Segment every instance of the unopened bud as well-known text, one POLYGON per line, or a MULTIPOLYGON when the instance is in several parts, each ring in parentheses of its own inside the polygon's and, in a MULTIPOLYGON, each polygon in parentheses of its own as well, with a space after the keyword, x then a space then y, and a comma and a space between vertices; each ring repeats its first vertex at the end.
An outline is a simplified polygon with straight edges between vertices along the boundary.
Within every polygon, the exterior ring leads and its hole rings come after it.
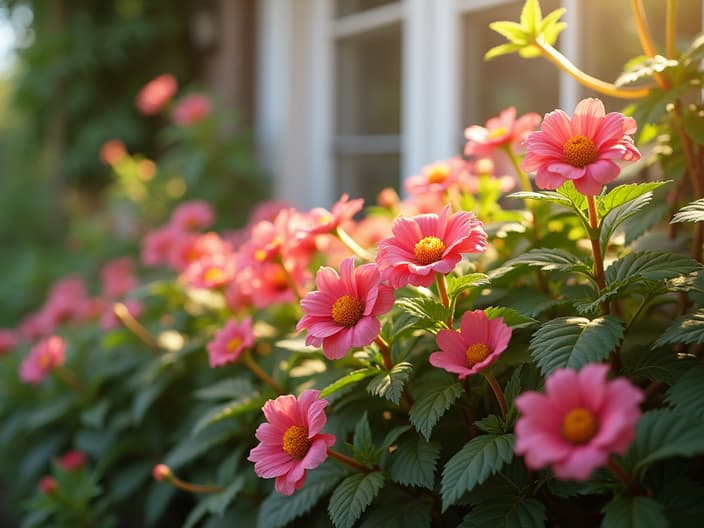
POLYGON ((47 475, 42 477, 39 483, 39 488, 42 493, 48 494, 52 494, 56 492, 58 488, 58 484, 56 480, 53 476, 47 475))
POLYGON ((163 464, 158 464, 154 466, 152 473, 155 480, 159 482, 165 481, 169 481, 173 475, 170 469, 167 465, 163 464))

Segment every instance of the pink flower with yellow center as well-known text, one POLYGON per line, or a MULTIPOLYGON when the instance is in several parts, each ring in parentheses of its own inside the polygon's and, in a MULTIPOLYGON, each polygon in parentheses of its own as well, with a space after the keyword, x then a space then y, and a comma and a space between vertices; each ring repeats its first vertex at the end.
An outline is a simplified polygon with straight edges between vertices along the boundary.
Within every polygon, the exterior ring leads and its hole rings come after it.
POLYGON ((343 194, 338 202, 335 203, 331 211, 321 208, 315 208, 310 211, 308 216, 310 220, 311 226, 306 231, 311 234, 331 233, 342 223, 349 220, 362 209, 364 203, 364 199, 349 200, 348 194, 343 194))
POLYGON ((462 317, 459 331, 447 329, 439 331, 436 337, 436 341, 441 350, 430 355, 429 362, 434 366, 459 375, 459 380, 464 380, 467 376, 477 374, 496 361, 508 346, 512 333, 511 329, 504 323, 503 318, 488 319, 485 312, 481 310, 466 311, 462 317))
POLYGON ((172 268, 180 272, 185 270, 190 264, 198 260, 211 255, 231 253, 232 249, 231 245, 222 239, 218 233, 210 232, 203 234, 193 234, 184 232, 176 240, 169 254, 169 261, 172 268))
POLYGON ((255 307, 263 309, 275 304, 296 302, 297 298, 294 288, 300 292, 307 291, 306 286, 311 279, 309 271, 304 267, 297 265, 296 261, 290 261, 285 270, 282 264, 272 262, 258 266, 254 266, 244 269, 241 278, 239 272, 237 278, 242 290, 246 295, 250 296, 255 307))
POLYGON ((23 361, 20 366, 19 376, 22 382, 29 383, 36 385, 42 382, 50 372, 64 363, 65 357, 66 342, 60 336, 52 336, 39 342, 31 349, 29 354, 23 361))
POLYGON ((527 171, 536 171, 536 185, 544 189, 555 189, 571 179, 578 191, 584 195, 593 196, 600 193, 603 185, 613 181, 619 176, 620 168, 614 161, 621 160, 630 162, 640 160, 640 154, 630 136, 636 132, 637 126, 635 120, 617 112, 606 113, 603 103, 598 99, 591 98, 579 101, 572 119, 559 109, 546 114, 540 130, 532 133, 526 139, 527 154, 522 163, 522 168, 527 171))
POLYGON ((540 116, 535 113, 528 113, 516 120, 516 107, 510 107, 502 111, 498 117, 493 117, 486 122, 486 127, 474 125, 464 130, 467 141, 465 148, 465 155, 476 157, 488 157, 498 148, 510 145, 518 146, 528 133, 534 130, 540 121, 540 116))
POLYGON ((206 347, 209 353, 209 362, 211 367, 216 367, 237 361, 243 351, 253 346, 255 340, 255 336, 253 331, 251 318, 247 318, 239 322, 232 320, 228 321, 223 329, 217 332, 214 339, 206 347))
POLYGON ((380 324, 377 317, 389 311, 394 303, 394 293, 392 288, 381 284, 381 278, 375 264, 367 264, 354 268, 354 258, 346 258, 340 266, 340 275, 331 267, 320 267, 316 277, 317 291, 309 292, 301 302, 301 306, 305 314, 296 327, 297 332, 307 328, 306 345, 322 346, 323 352, 328 359, 340 359, 352 348, 366 346, 376 339, 380 331, 380 324))
POLYGON ((261 478, 275 478, 275 488, 277 492, 286 495, 291 495, 304 484, 307 470, 316 468, 326 460, 328 447, 333 446, 336 440, 334 435, 320 433, 327 421, 324 410, 328 403, 326 399, 319 399, 319 390, 306 390, 297 399, 292 395, 284 395, 266 402, 262 409, 267 421, 257 428, 255 435, 260 442, 250 453, 248 460, 255 463, 255 472, 261 478))
POLYGON ((557 478, 584 481, 589 478, 593 470, 606 464, 611 453, 622 455, 636 436, 636 424, 641 416, 640 405, 644 399, 644 393, 624 377, 608 381, 608 365, 590 363, 578 372, 570 369, 557 369, 546 379, 545 394, 530 391, 522 394, 516 399, 516 406, 522 414, 515 427, 516 439, 516 453, 525 457, 526 465, 533 470, 551 466, 557 478))
POLYGON ((136 98, 136 104, 139 111, 144 115, 153 115, 159 112, 171 99, 175 94, 178 88, 177 82, 174 76, 170 74, 162 74, 149 82, 141 89, 136 98))
POLYGON ((211 205, 202 200, 193 200, 184 203, 175 208, 171 215, 169 222, 170 226, 178 230, 185 231, 193 231, 203 229, 209 227, 213 224, 215 218, 215 214, 211 205))
POLYGON ((142 241, 141 261, 146 266, 153 267, 168 263, 172 250, 178 242, 183 237, 183 232, 168 225, 158 229, 150 231, 146 234, 142 241))
POLYGON ((212 107, 211 99, 202 94, 195 93, 185 96, 177 102, 172 114, 173 120, 177 125, 184 126, 189 126, 198 123, 210 115, 212 107))
POLYGON ((435 162, 422 168, 420 174, 406 179, 405 186, 409 194, 416 195, 430 193, 442 193, 457 182, 458 175, 463 169, 467 162, 460 157, 455 157, 448 160, 435 162))
POLYGON ((431 286, 436 273, 446 274, 451 272, 456 265, 462 258, 462 253, 474 253, 486 250, 487 244, 482 222, 476 219, 473 213, 464 210, 450 215, 450 206, 445 206, 439 214, 423 214, 412 218, 402 217, 397 218, 392 227, 392 235, 379 242, 376 261, 383 280, 388 280, 393 288, 400 288, 408 284, 419 286, 431 286))
POLYGON ((233 253, 217 253, 206 255, 191 263, 187 267, 180 276, 180 280, 188 286, 196 288, 211 289, 217 289, 225 286, 234 279, 236 271, 236 255, 233 253))

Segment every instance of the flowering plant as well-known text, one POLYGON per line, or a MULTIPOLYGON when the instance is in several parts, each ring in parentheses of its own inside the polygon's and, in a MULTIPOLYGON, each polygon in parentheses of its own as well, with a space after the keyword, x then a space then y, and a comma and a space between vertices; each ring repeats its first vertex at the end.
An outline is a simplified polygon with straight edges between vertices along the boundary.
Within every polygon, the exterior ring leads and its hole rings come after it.
MULTIPOLYGON (((88 477, 80 511, 96 523, 137 518, 146 525, 222 526, 249 522, 267 528, 291 525, 378 526, 672 526, 695 525, 704 503, 704 455, 702 229, 704 225, 701 158, 702 145, 677 98, 702 75, 697 66, 704 52, 701 39, 664 69, 642 62, 637 79, 652 77, 658 85, 626 88, 589 79, 551 47, 561 27, 559 10, 543 18, 537 0, 527 0, 520 22, 499 22, 492 26, 511 41, 490 53, 543 54, 599 92, 638 99, 632 116, 609 111, 598 98, 585 98, 571 113, 558 109, 541 119, 507 110, 484 126, 468 127, 465 157, 436 162, 410 180, 406 201, 387 189, 365 219, 355 219, 362 202, 344 195, 329 209, 300 210, 274 201, 255 209, 247 226, 236 232, 204 232, 216 218, 207 202, 188 202, 142 238, 142 275, 124 258, 102 267, 103 293, 93 299, 78 277, 62 281, 17 333, 7 331, 2 359, 2 460, 22 460, 1 468, 19 482, 14 492, 25 497, 29 478, 34 490, 50 458, 72 448, 87 453, 96 466, 77 465, 88 477), (663 165, 666 180, 630 181, 621 169, 633 163, 663 165), (121 326, 100 334, 95 324, 106 304, 121 326), (514 174, 497 174, 491 157, 500 151, 513 161, 514 174), (657 150, 633 137, 646 123, 657 130, 657 150), (665 94, 672 98, 666 114, 643 114, 665 94), (45 339, 61 341, 61 353, 49 356, 45 339), (691 191, 694 201, 676 212, 691 191)), ((63 477, 42 480, 24 520, 27 527, 65 518, 56 497, 63 477)), ((644 20, 639 2, 632 2, 637 19, 644 20)))

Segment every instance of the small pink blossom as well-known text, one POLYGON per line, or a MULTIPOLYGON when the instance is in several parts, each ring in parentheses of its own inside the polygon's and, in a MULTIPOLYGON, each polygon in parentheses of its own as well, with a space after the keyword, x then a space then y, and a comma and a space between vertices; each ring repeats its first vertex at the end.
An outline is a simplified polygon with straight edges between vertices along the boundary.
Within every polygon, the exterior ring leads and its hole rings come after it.
POLYGON ((305 314, 296 327, 297 332, 307 328, 306 345, 322 346, 323 352, 328 359, 340 359, 353 348, 365 346, 373 342, 380 332, 380 323, 377 317, 389 311, 394 303, 394 293, 391 287, 381 284, 381 278, 375 264, 365 264, 355 269, 353 257, 342 261, 339 277, 335 270, 329 267, 320 267, 316 277, 316 283, 318 290, 307 294, 301 301, 301 306, 305 314))
POLYGON ((234 278, 236 271, 236 257, 234 253, 215 253, 217 254, 206 255, 191 263, 187 267, 180 276, 180 280, 188 286, 196 288, 215 289, 224 287, 234 278))
POLYGON ((460 158, 456 157, 445 161, 438 161, 426 166, 422 168, 420 174, 406 179, 405 186, 409 194, 416 195, 430 193, 443 193, 449 188, 456 183, 459 170, 467 163, 460 158))
POLYGON ((488 319, 485 312, 481 310, 466 311, 461 318, 460 331, 447 329, 439 331, 436 337, 436 341, 441 350, 430 355, 429 362, 434 366, 458 374, 460 380, 464 380, 467 376, 477 374, 496 361, 507 347, 512 335, 511 329, 504 323, 503 318, 488 319))
POLYGON ((254 306, 260 309, 264 309, 274 304, 291 303, 296 301, 297 295, 292 289, 293 286, 301 292, 306 291, 306 285, 311 276, 305 267, 295 265, 294 261, 287 265, 287 271, 283 268, 282 264, 271 262, 247 268, 236 278, 241 287, 241 291, 252 300, 254 306))
POLYGON ((600 193, 603 185, 614 181, 619 175, 620 169, 614 160, 637 161, 641 156, 630 135, 636 132, 637 125, 634 119, 617 112, 606 113, 602 100, 592 98, 579 101, 572 119, 560 109, 546 114, 540 130, 532 133, 526 139, 527 154, 522 163, 523 170, 536 172, 536 185, 544 189, 555 189, 571 179, 578 191, 585 195, 592 196, 600 193))
POLYGON ((141 261, 145 266, 154 267, 168 263, 171 252, 174 246, 183 235, 182 231, 175 229, 168 225, 158 229, 150 231, 146 234, 142 241, 141 261))
POLYGON ((383 279, 388 281, 395 288, 400 288, 408 284, 419 286, 431 286, 436 273, 449 274, 461 259, 463 253, 472 253, 484 251, 487 247, 486 236, 481 223, 471 212, 461 211, 450 215, 450 206, 445 206, 439 215, 429 214, 418 215, 412 218, 402 217, 397 218, 392 227, 392 235, 380 241, 376 261, 383 279))
POLYGON ((194 93, 184 97, 177 102, 172 115, 174 121, 177 125, 184 126, 189 126, 198 123, 210 115, 212 108, 212 104, 210 98, 202 94, 194 93))
POLYGON ((261 478, 275 478, 275 488, 277 492, 286 495, 291 495, 304 484, 307 470, 313 469, 321 465, 327 459, 327 449, 335 443, 336 439, 334 435, 320 433, 327 421, 324 410, 328 403, 326 399, 319 399, 319 390, 305 390, 298 399, 292 395, 284 395, 266 402, 262 410, 267 420, 258 427, 255 434, 260 443, 250 451, 248 460, 255 463, 255 472, 261 478))
POLYGON ((321 208, 315 208, 310 211, 311 226, 308 230, 309 233, 314 234, 331 233, 339 226, 346 221, 350 219, 363 208, 364 200, 362 199, 349 200, 348 194, 343 194, 339 200, 333 206, 331 211, 321 208))
POLYGON ((50 495, 54 493, 58 490, 58 482, 53 476, 49 475, 44 475, 40 480, 38 486, 40 491, 45 494, 50 495))
POLYGON ((85 465, 86 461, 86 454, 80 451, 73 450, 67 452, 58 460, 58 464, 65 470, 70 471, 74 471, 81 468, 85 465))
POLYGON ((465 156, 486 157, 490 155, 498 148, 511 145, 515 147, 519 145, 526 135, 535 129, 541 118, 537 113, 528 113, 516 120, 516 107, 510 107, 502 111, 498 117, 493 117, 486 122, 486 127, 474 125, 464 130, 467 141, 465 148, 465 156))
POLYGON ((516 406, 522 414, 516 425, 516 453, 524 456, 527 467, 536 470, 551 465, 557 478, 584 481, 589 478, 593 470, 606 464, 611 453, 623 455, 636 434, 636 425, 641 415, 639 406, 644 400, 644 393, 623 377, 608 382, 608 365, 590 363, 578 372, 570 369, 557 369, 546 379, 545 394, 530 391, 522 394, 516 399, 516 406))
POLYGON ((251 212, 247 223, 252 226, 262 221, 266 221, 273 222, 274 220, 282 210, 291 208, 291 204, 282 200, 266 200, 255 205, 251 212))
POLYGON ((104 265, 100 271, 100 275, 102 287, 102 294, 107 297, 112 299, 116 299, 121 297, 133 290, 138 284, 137 276, 135 276, 133 263, 131 257, 122 257, 113 260, 104 265))
POLYGON ((18 343, 18 337, 16 332, 11 330, 4 329, 0 329, 0 356, 1 356, 11 351, 18 343))
POLYGON ((170 74, 162 74, 149 82, 141 89, 136 98, 136 104, 139 111, 144 115, 153 115, 159 112, 171 99, 175 94, 178 88, 177 82, 174 76, 170 74))
POLYGON ((215 218, 215 214, 211 205, 202 200, 193 200, 182 204, 175 208, 170 217, 169 225, 177 230, 186 231, 193 231, 207 228, 213 224, 215 218))
POLYGON ((209 353, 209 362, 211 367, 218 367, 238 360, 242 352, 253 346, 255 340, 255 336, 253 331, 251 318, 247 318, 239 322, 232 320, 228 321, 222 330, 216 332, 214 340, 209 343, 206 347, 209 353))
POLYGON ((43 381, 50 372, 64 363, 65 357, 66 342, 60 336, 52 336, 39 342, 31 349, 29 355, 21 362, 19 374, 22 382, 29 383, 37 385, 43 381))
POLYGON ((181 272, 185 270, 190 264, 205 257, 232 253, 232 246, 221 238, 220 235, 214 232, 210 232, 203 234, 194 234, 183 232, 175 241, 169 255, 170 266, 175 270, 181 272))

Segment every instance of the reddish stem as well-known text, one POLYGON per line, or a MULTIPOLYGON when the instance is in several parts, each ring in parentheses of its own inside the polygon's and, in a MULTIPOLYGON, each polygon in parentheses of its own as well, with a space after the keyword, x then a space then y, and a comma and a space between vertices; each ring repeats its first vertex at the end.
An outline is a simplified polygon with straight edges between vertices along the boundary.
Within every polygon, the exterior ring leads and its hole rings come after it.
MULTIPOLYGON (((599 295, 606 288, 605 279, 604 266, 598 234, 599 220, 594 196, 586 196, 589 213, 589 221, 591 229, 590 238, 594 260, 594 272, 597 284, 599 295)), ((601 310, 604 315, 610 313, 610 308, 608 302, 601 303, 601 310)))
POLYGON ((490 372, 482 373, 493 391, 499 405, 503 417, 506 418, 508 412, 507 405, 503 391, 500 386, 494 375, 490 372))
POLYGON ((251 356, 250 351, 245 351, 241 356, 242 362, 258 377, 273 388, 278 395, 284 394, 280 385, 256 363, 251 356))
POLYGON ((342 463, 347 465, 358 471, 365 473, 370 473, 372 470, 366 466, 358 462, 352 458, 336 451, 331 448, 328 448, 327 451, 328 456, 337 460, 342 463))
POLYGON ((387 371, 391 371, 394 366, 390 356, 390 352, 389 347, 385 340, 379 335, 375 338, 375 342, 379 346, 383 359, 385 367, 387 371))

